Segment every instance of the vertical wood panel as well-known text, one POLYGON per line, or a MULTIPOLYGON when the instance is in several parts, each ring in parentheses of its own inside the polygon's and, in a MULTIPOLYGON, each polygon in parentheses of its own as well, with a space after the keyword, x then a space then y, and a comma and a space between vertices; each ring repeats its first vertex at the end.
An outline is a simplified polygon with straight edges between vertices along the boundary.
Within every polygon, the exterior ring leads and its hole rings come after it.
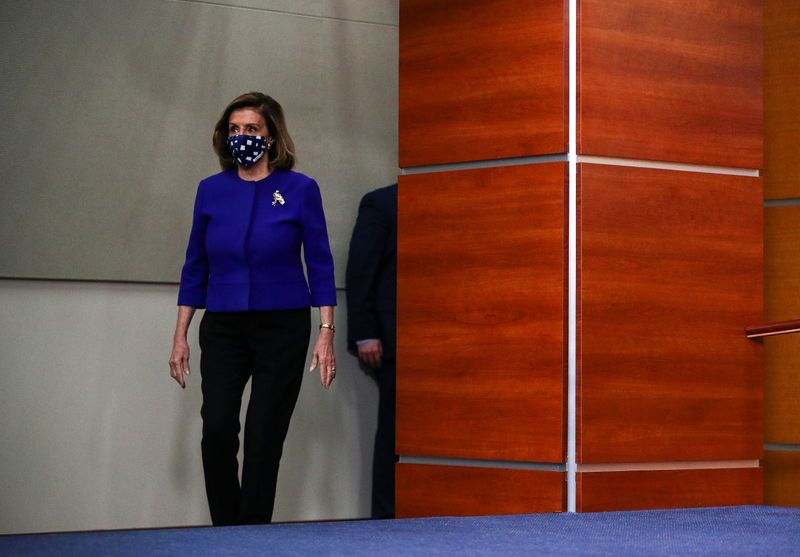
POLYGON ((744 338, 744 327, 762 319, 762 220, 760 180, 756 178, 582 164, 578 170, 581 208, 581 342, 578 462, 655 462, 689 460, 758 459, 762 451, 762 367, 760 344, 744 338))
POLYGON ((566 151, 566 29, 564 0, 438 0, 402 0, 400 4, 400 163, 402 167, 562 152, 566 151))
MULTIPOLYGON (((765 321, 770 322, 800 318, 800 206, 772 207, 765 209, 765 321)), ((765 361, 765 441, 771 443, 800 443, 800 370, 800 335, 794 334, 764 339, 765 361)))
POLYGON ((579 153, 584 154, 750 168, 762 168, 762 41, 761 0, 581 0, 580 5, 579 30, 579 153))
POLYGON ((565 510, 564 472, 535 471, 529 470, 443 466, 411 464, 398 464, 397 469, 397 518, 436 516, 459 516, 538 513, 547 512, 559 512, 565 510))
POLYGON ((765 283, 765 319, 771 322, 800 318, 800 206, 765 207, 765 263, 764 267, 765 283))
POLYGON ((764 338, 765 370, 764 401, 765 443, 800 444, 800 333, 764 338))
POLYGON ((800 3, 796 0, 766 0, 764 11, 764 173, 765 198, 769 199, 784 198, 800 198, 800 165, 798 159, 798 139, 800 135, 800 112, 797 105, 800 97, 800 3))
POLYGON ((764 494, 765 504, 772 505, 800 507, 800 452, 778 451, 765 451, 764 460, 764 494))
MULTIPOLYGON (((773 207, 765 209, 765 320, 778 321, 800 317, 800 226, 800 207, 773 207)), ((800 335, 791 335, 765 339, 765 436, 768 443, 800 443, 800 378, 797 371, 800 367, 800 335)))
POLYGON ((563 333, 565 192, 566 166, 562 163, 545 164, 401 176, 399 185, 397 442, 398 454, 551 462, 562 462, 564 452, 563 333))
POLYGON ((759 505, 763 502, 762 472, 761 468, 672 470, 578 473, 577 511, 582 512, 592 512, 739 505, 759 505))
MULTIPOLYGON (((800 115, 796 109, 797 99, 800 94, 800 58, 796 55, 800 45, 800 3, 784 0, 766 0, 765 5, 765 75, 764 84, 765 106, 765 195, 767 199, 800 197, 800 167, 797 160, 797 138, 800 133, 800 115)), ((765 209, 765 310, 767 322, 794 319, 800 316, 800 241, 800 207, 774 207, 765 209)), ((765 441, 772 443, 800 443, 800 334, 765 339, 765 441)), ((800 453, 767 451, 765 455, 765 497, 768 504, 800 505, 800 453)))

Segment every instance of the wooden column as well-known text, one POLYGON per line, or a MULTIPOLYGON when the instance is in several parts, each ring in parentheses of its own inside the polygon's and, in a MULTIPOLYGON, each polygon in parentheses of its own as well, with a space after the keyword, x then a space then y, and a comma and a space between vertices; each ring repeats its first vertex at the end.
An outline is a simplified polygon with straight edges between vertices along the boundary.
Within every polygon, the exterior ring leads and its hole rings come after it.
POLYGON ((757 0, 659 0, 581 0, 579 18, 578 155, 604 158, 578 166, 578 186, 580 205, 579 297, 580 301, 578 379, 578 510, 610 510, 760 503, 761 499, 762 406, 762 366, 760 344, 744 339, 743 328, 762 319, 762 236, 761 183, 754 171, 762 167, 761 2, 757 0))
MULTIPOLYGON (((764 14, 765 36, 765 167, 764 172, 765 210, 765 323, 800 318, 800 165, 797 157, 800 134, 800 113, 797 109, 797 100, 800 96, 800 22, 800 3, 790 0, 766 0, 764 14)), ((764 341, 765 359, 765 503, 770 504, 800 506, 800 334, 767 337, 764 341)))
POLYGON ((564 336, 566 164, 535 157, 566 151, 565 7, 562 0, 510 0, 448 1, 402 0, 400 6, 400 162, 404 173, 399 179, 397 448, 402 460, 397 469, 397 515, 408 516, 550 512, 564 510, 565 398, 565 340, 564 336))
POLYGON ((744 327, 762 322, 763 217, 762 206, 762 17, 760 0, 580 0, 576 7, 575 126, 569 126, 569 0, 496 0, 448 1, 400 0, 400 149, 398 279, 398 516, 516 513, 567 510, 571 494, 577 511, 757 503, 762 501, 762 344, 745 339, 744 327), (577 471, 566 473, 569 448, 574 447, 577 471), (569 351, 570 323, 574 326, 574 355, 569 351), (576 381, 575 398, 569 401, 567 384, 576 381), (578 244, 573 258, 567 246, 578 244))

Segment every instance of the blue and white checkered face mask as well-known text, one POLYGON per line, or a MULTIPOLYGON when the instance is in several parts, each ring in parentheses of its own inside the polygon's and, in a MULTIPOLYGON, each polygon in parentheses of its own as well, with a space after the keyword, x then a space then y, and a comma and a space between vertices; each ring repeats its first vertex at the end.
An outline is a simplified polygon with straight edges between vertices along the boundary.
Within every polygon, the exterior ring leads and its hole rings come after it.
POLYGON ((264 154, 266 150, 266 141, 264 137, 259 136, 239 134, 228 138, 228 144, 231 150, 232 155, 237 164, 243 167, 249 167, 259 160, 264 154))

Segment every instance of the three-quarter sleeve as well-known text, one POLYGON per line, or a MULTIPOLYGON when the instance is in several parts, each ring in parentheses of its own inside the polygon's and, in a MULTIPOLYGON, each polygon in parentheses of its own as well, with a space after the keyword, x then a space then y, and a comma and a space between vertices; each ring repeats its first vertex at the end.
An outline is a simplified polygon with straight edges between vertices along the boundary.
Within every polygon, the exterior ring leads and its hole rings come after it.
POLYGON ((209 269, 208 259, 206 249, 206 232, 208 219, 203 210, 202 190, 202 182, 198 187, 194 206, 193 221, 186 252, 186 257, 181 276, 178 300, 178 305, 189 306, 203 309, 206 305, 206 297, 209 269))
POLYGON ((312 180, 304 193, 302 216, 301 217, 303 250, 311 296, 312 306, 336 306, 336 291, 334 273, 333 259, 330 248, 320 189, 316 182, 312 180))

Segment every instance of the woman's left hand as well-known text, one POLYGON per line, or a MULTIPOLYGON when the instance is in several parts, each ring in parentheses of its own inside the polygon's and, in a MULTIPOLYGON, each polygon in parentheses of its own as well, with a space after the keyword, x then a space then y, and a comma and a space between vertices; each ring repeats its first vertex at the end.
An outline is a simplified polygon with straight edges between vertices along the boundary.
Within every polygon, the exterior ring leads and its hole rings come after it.
POLYGON ((336 361, 333 341, 334 333, 328 329, 321 329, 317 340, 314 347, 310 371, 313 371, 319 364, 320 378, 322 386, 328 388, 331 384, 336 374, 336 361))

